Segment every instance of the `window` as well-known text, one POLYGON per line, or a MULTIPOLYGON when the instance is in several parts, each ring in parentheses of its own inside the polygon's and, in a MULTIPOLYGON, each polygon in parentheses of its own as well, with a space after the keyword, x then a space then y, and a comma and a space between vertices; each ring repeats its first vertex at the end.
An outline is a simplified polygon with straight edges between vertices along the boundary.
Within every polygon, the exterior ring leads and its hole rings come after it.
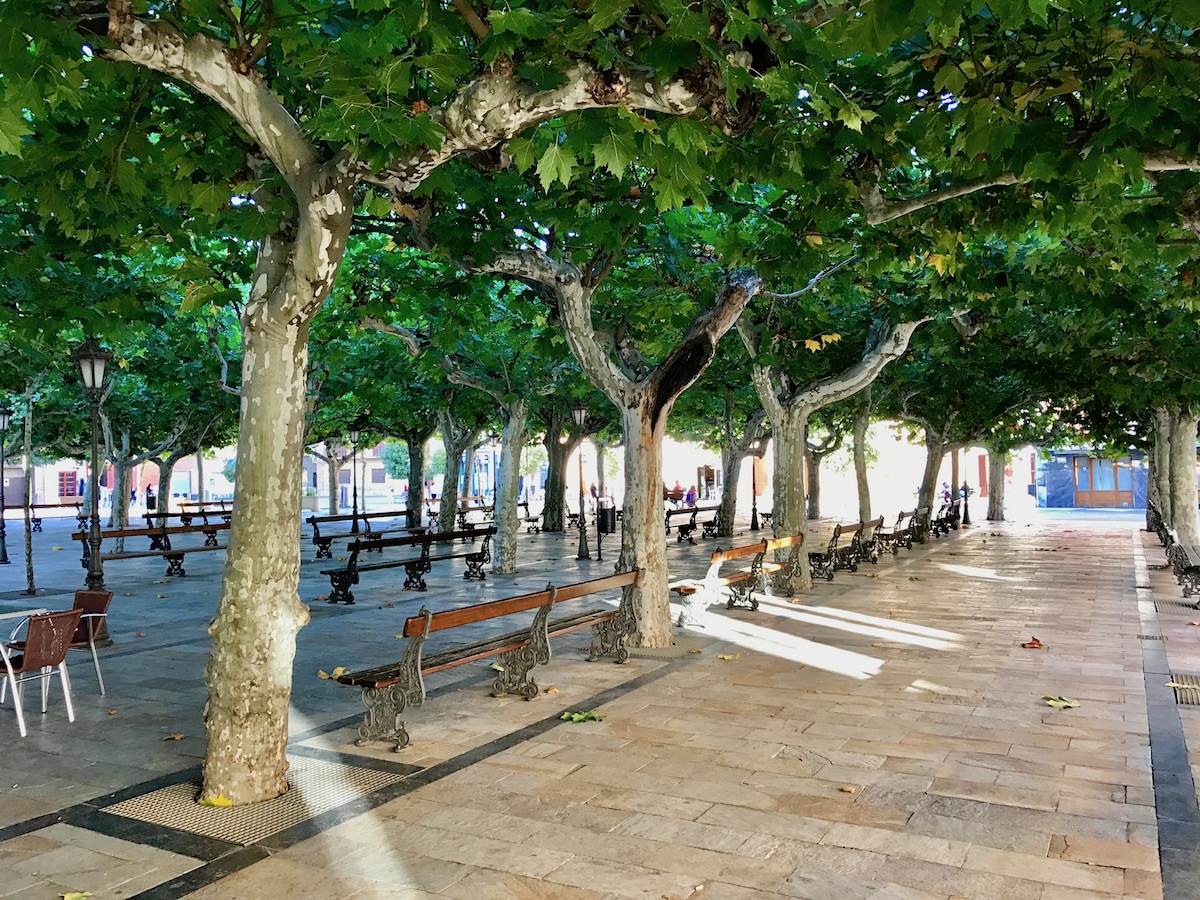
POLYGON ((344 485, 350 485, 352 472, 349 468, 341 469, 338 474, 338 483, 344 485))
POLYGON ((1077 491, 1090 491, 1089 465, 1090 459, 1080 457, 1074 457, 1076 488, 1077 491))
POLYGON ((1093 461, 1093 490, 1100 491, 1110 491, 1114 490, 1114 464, 1109 460, 1098 459, 1093 461))
POLYGON ((78 496, 78 490, 77 473, 74 471, 60 471, 58 474, 58 489, 60 497, 67 498, 78 496))
POLYGON ((377 468, 372 468, 370 471, 370 483, 375 484, 382 484, 386 483, 386 470, 381 467, 377 468))
POLYGON ((1116 471, 1117 483, 1117 489, 1121 491, 1132 491, 1132 477, 1131 468, 1128 464, 1122 463, 1118 463, 1116 471))

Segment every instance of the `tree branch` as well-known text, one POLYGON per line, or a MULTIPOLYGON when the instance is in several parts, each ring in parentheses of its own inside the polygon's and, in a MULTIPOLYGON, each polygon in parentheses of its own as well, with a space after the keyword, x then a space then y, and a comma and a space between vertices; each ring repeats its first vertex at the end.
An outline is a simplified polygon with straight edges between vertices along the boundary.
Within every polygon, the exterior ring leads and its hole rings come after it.
POLYGON ((298 176, 306 169, 321 162, 316 147, 308 141, 298 123, 255 73, 241 74, 230 57, 230 51, 218 41, 203 34, 185 35, 162 20, 147 21, 133 15, 130 0, 109 0, 109 37, 116 46, 106 54, 110 59, 129 62, 173 77, 193 87, 219 104, 259 145, 299 198, 303 197, 298 176))
POLYGON ((490 35, 490 29, 467 0, 452 0, 452 4, 459 13, 476 39, 482 41, 490 35))
POLYGON ((385 322, 376 318, 367 316, 360 321, 361 327, 372 329, 401 341, 412 356, 419 356, 423 351, 429 340, 428 335, 421 335, 411 329, 385 322))

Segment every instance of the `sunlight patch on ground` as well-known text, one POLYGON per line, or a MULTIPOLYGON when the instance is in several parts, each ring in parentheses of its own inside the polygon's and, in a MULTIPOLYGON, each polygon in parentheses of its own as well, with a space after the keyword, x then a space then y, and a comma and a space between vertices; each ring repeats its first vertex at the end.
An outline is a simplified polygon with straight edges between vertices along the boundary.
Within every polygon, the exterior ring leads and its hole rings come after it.
POLYGON ((1019 577, 1003 576, 999 575, 994 569, 943 563, 938 563, 939 567, 951 573, 974 578, 978 578, 995 581, 1012 582, 1019 582, 1025 580, 1019 577))
POLYGON ((917 634, 893 627, 890 620, 877 619, 875 624, 858 623, 826 615, 826 611, 821 608, 782 605, 772 608, 772 613, 781 618, 860 635, 936 650, 947 650, 956 646, 956 640, 917 634))
POLYGON ((707 627, 703 631, 719 639, 735 643, 746 649, 763 653, 822 670, 860 680, 866 680, 879 673, 883 662, 878 658, 808 640, 747 622, 709 614, 706 618, 707 627))
MULTIPOLYGON (((849 621, 896 631, 905 632, 920 636, 954 642, 962 639, 957 633, 901 621, 869 615, 863 613, 823 606, 793 605, 788 604, 784 609, 796 609, 826 616, 845 619, 849 621)), ((780 601, 776 598, 771 598, 776 604, 780 601)))

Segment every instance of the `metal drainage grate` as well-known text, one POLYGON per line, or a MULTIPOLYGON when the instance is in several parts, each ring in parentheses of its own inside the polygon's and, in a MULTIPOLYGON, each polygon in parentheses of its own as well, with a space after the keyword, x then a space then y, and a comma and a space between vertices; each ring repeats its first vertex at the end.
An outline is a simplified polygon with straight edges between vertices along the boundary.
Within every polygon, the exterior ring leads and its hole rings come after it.
POLYGON ((630 648, 630 656, 634 658, 653 659, 673 659, 685 657, 695 650, 699 650, 713 643, 716 639, 708 637, 695 635, 675 635, 672 640, 672 646, 664 648, 630 648))
POLYGON ((197 781, 173 785, 106 807, 104 812, 244 845, 250 844, 401 780, 404 775, 306 758, 291 760, 288 792, 278 799, 242 807, 220 808, 199 806, 195 800, 201 784, 197 781))
POLYGON ((1177 705, 1195 705, 1200 706, 1200 677, 1192 675, 1172 674, 1171 680, 1175 694, 1177 705))
POLYGON ((1141 640, 1152 641, 1164 641, 1168 638, 1162 635, 1154 635, 1138 634, 1137 638, 1141 640))
POLYGON ((1196 603, 1188 601, 1178 600, 1163 600, 1154 601, 1156 612, 1176 612, 1183 610, 1190 612, 1196 612, 1198 608, 1196 603))

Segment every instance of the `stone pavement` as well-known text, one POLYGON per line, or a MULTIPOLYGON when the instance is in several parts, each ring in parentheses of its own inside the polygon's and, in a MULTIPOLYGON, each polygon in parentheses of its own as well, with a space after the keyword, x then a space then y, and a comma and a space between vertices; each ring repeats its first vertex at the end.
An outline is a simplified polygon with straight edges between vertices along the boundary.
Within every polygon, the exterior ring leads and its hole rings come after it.
MULTIPOLYGON (((353 691, 314 677, 317 670, 397 659, 399 623, 418 606, 474 602, 604 574, 612 562, 576 562, 573 535, 521 536, 520 574, 465 585, 457 568, 434 568, 428 593, 417 599, 366 575, 353 608, 313 603, 314 620, 299 636, 292 714, 293 789, 281 800, 241 810, 197 810, 189 784, 201 755, 205 628, 215 605, 222 554, 199 554, 185 579, 163 579, 157 562, 111 564, 113 646, 102 658, 109 695, 100 698, 86 656, 71 659, 78 717, 68 724, 56 691, 46 717, 32 712, 29 738, 19 738, 10 708, 0 714, 0 897, 51 898, 75 890, 101 897, 538 898, 966 898, 1200 897, 1194 766, 1200 765, 1200 717, 1165 685, 1180 673, 1200 673, 1200 614, 1184 604, 1170 573, 1150 570, 1163 553, 1133 512, 1045 512, 1028 522, 975 526, 818 586, 803 598, 765 598, 757 612, 713 608, 706 628, 680 635, 676 652, 638 654, 624 666, 582 662, 586 637, 564 641, 537 678, 544 692, 534 702, 487 696, 492 673, 485 662, 434 677, 428 703, 406 717, 413 744, 402 752, 353 745, 359 706, 353 691), (561 712, 588 710, 602 721, 563 722, 561 712), (1052 709, 1045 695, 1076 699, 1079 708, 1052 709), (1044 649, 1022 648, 1035 635, 1044 649)), ((33 602, 62 608, 83 577, 65 526, 34 535, 39 578, 56 592, 33 602)), ((668 548, 673 577, 702 573, 712 540, 668 548)), ((328 592, 315 563, 304 564, 300 596, 308 601, 328 592)), ((23 586, 23 566, 0 572, 0 591, 23 586)), ((0 612, 31 605, 30 598, 0 593, 0 612)))

